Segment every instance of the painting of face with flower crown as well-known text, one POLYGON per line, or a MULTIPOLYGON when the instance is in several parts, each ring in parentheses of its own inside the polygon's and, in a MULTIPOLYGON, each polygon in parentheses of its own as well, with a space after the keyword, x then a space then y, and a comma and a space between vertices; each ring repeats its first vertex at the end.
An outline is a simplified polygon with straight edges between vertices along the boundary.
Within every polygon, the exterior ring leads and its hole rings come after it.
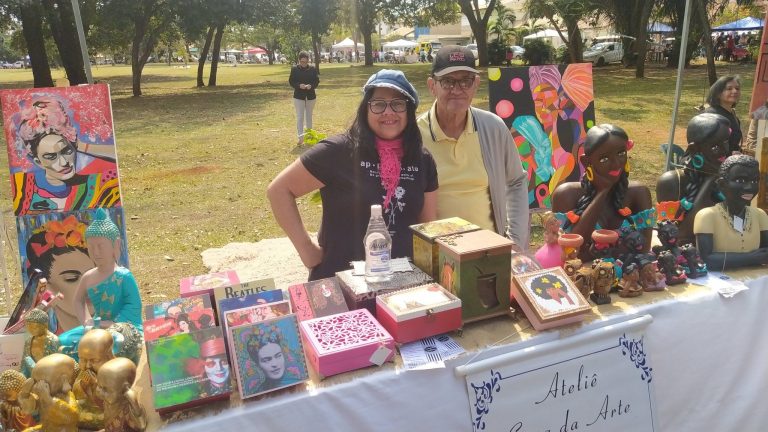
POLYGON ((16 215, 39 214, 48 212, 81 210, 99 207, 119 207, 121 203, 109 90, 106 84, 97 85, 0 91, 5 136, 7 145, 14 212, 16 215))
MULTIPOLYGON (((73 212, 58 212, 17 217, 17 228, 24 283, 25 285, 33 269, 38 268, 42 273, 41 277, 48 279, 48 287, 54 294, 60 293, 65 297, 54 303, 53 312, 52 331, 65 331, 80 325, 77 306, 70 301, 75 294, 82 275, 95 266, 88 254, 85 237, 85 230, 95 215, 95 210, 73 212)), ((128 260, 123 209, 119 207, 107 209, 109 215, 121 231, 121 256, 118 264, 127 268, 128 260)))
POLYGON ((292 314, 276 318, 229 329, 231 349, 235 362, 237 376, 242 398, 249 397, 298 384, 305 381, 309 378, 296 316, 292 314))
POLYGON ((488 68, 490 109, 502 118, 512 134, 524 168, 528 174, 529 209, 542 209, 551 208, 551 193, 559 183, 579 180, 583 171, 579 161, 587 130, 595 124, 594 102, 591 64, 552 65, 508 68, 488 68))

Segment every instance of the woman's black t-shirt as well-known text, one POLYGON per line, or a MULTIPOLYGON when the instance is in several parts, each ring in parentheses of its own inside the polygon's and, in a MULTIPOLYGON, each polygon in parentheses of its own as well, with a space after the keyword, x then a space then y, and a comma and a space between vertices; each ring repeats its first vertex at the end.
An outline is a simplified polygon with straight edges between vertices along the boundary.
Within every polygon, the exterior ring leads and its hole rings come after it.
POLYGON ((436 190, 438 186, 437 171, 432 155, 424 148, 418 162, 401 164, 400 178, 397 188, 386 209, 383 202, 386 193, 380 180, 378 155, 368 157, 355 153, 353 145, 345 135, 339 135, 323 141, 314 146, 301 155, 300 160, 306 169, 325 185, 320 191, 323 211, 318 240, 324 251, 323 261, 310 271, 310 280, 334 276, 335 272, 350 269, 350 261, 365 260, 363 241, 370 216, 370 206, 376 204, 382 205, 383 215, 393 241, 392 258, 412 256, 412 235, 408 226, 417 223, 424 203, 424 193, 436 190))

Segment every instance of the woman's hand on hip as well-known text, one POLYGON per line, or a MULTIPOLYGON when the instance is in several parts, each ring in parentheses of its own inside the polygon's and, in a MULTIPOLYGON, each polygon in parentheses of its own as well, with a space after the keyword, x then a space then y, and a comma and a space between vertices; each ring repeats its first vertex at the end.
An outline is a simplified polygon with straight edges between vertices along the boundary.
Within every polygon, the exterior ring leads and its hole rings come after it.
POLYGON ((298 252, 303 264, 308 268, 311 269, 315 267, 321 263, 323 259, 324 253, 323 249, 315 242, 317 241, 312 240, 304 247, 298 252))

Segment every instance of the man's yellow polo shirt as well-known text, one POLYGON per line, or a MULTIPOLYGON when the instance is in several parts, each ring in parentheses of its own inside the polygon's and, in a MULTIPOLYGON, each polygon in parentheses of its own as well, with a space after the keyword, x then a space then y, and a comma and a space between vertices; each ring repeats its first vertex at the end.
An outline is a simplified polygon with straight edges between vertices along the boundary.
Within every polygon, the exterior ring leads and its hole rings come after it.
POLYGON ((434 103, 430 110, 420 116, 417 122, 422 136, 424 146, 431 152, 437 167, 439 181, 437 215, 439 219, 457 216, 484 228, 495 232, 487 173, 484 166, 478 134, 469 110, 465 129, 457 140, 447 136, 440 127, 436 119, 434 103))

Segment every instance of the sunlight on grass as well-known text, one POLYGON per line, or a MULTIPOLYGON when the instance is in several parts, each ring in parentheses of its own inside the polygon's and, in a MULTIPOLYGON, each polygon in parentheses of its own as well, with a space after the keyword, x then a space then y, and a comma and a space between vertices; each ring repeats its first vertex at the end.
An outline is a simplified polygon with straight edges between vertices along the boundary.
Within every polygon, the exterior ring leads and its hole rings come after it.
MULTIPOLYGON (((233 241, 250 242, 284 235, 272 217, 264 191, 272 178, 295 158, 295 123, 287 65, 221 65, 216 88, 195 88, 196 64, 187 69, 153 63, 144 68, 143 97, 131 97, 130 66, 104 66, 92 69, 96 80, 110 84, 132 267, 144 295, 160 294, 177 296, 179 278, 205 272, 199 253, 204 249, 222 246, 233 241)), ((676 71, 650 66, 645 80, 634 80, 634 71, 615 66, 594 69, 597 123, 611 122, 623 127, 636 142, 631 157, 633 178, 653 188, 664 162, 658 145, 668 140, 676 71)), ((362 94, 361 89, 369 75, 381 68, 344 64, 322 65, 313 129, 331 135, 348 128, 362 94)), ((686 70, 675 142, 685 144, 685 125, 695 113, 694 106, 701 104, 708 87, 703 65, 686 70)), ((418 90, 421 101, 419 112, 426 111, 434 101, 426 86, 429 65, 399 65, 418 90)), ((746 106, 751 92, 754 65, 720 65, 719 73, 739 73, 743 80, 740 116, 747 126, 746 106)), ((33 85, 30 70, 0 70, 0 88, 21 88, 33 85)), ((305 196, 298 203, 309 229, 317 230, 320 208, 305 196)), ((16 230, 9 214, 8 186, 0 186, 0 206, 6 213, 6 228, 12 238, 16 230)), ((488 109, 487 85, 483 84, 475 99, 475 106, 488 109)), ((0 169, 0 185, 8 185, 7 169, 0 169)), ((0 166, 7 166, 7 154, 0 151, 0 166)), ((63 70, 55 70, 53 79, 64 80, 63 70)), ((533 241, 542 241, 538 234, 533 241)))

